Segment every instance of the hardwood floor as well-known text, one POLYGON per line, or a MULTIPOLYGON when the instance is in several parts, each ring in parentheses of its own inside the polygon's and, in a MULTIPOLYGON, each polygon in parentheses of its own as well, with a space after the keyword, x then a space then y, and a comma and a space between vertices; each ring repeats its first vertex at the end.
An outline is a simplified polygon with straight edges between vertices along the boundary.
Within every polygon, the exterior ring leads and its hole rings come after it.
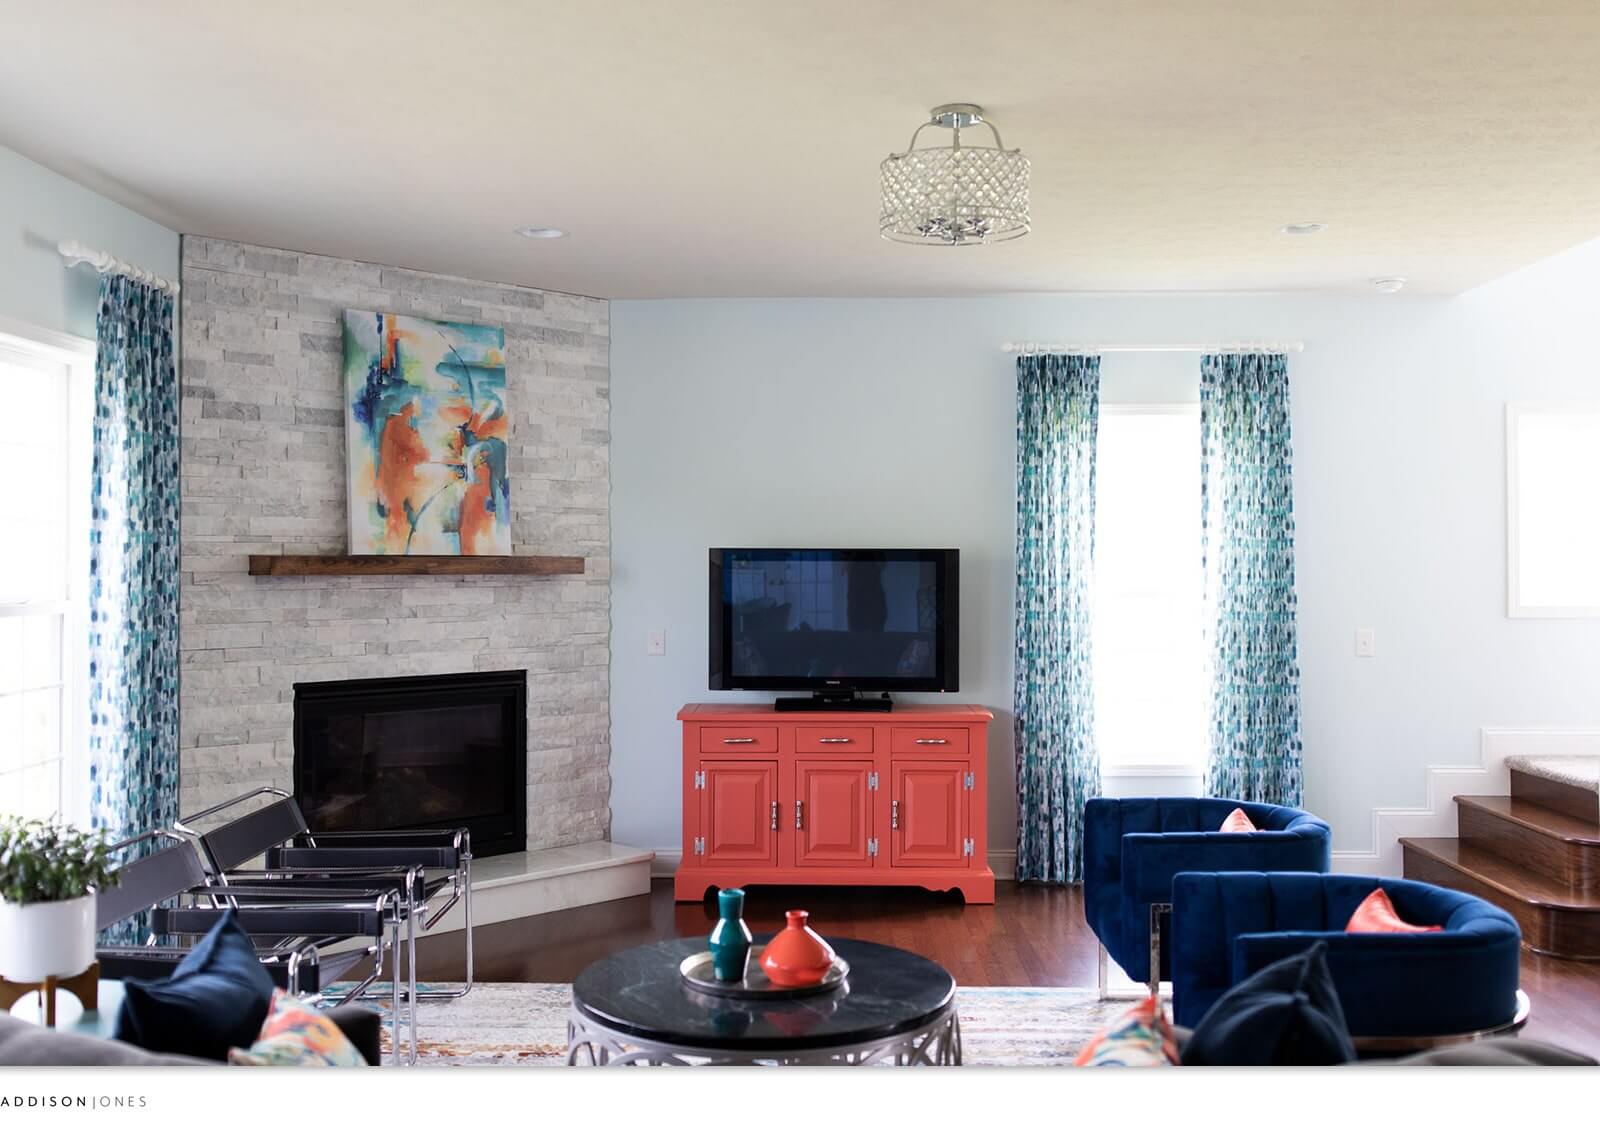
MULTIPOLYGON (((804 907, 822 934, 875 940, 922 954, 943 964, 962 985, 1093 987, 1096 980, 1097 941, 1083 919, 1081 889, 999 883, 996 905, 967 907, 954 897, 901 888, 749 888, 746 919, 757 932, 778 927, 785 908, 804 907)), ((477 932, 476 977, 482 981, 569 982, 590 962, 621 949, 666 938, 705 935, 716 921, 713 904, 674 904, 669 880, 656 880, 649 895, 483 927, 477 932)), ((1522 984, 1532 1003, 1532 1016, 1521 1036, 1600 1056, 1600 965, 1539 956, 1523 951, 1522 984)), ((419 975, 425 980, 459 980, 464 962, 461 934, 424 938, 419 945, 419 975)))

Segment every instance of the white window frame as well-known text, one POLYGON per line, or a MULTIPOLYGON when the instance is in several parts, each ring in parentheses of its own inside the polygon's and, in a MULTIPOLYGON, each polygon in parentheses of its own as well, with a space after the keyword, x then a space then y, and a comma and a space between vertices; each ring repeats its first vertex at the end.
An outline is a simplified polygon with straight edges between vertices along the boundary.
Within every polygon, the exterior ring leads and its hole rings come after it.
MULTIPOLYGON (((88 655, 87 632, 90 466, 88 459, 71 462, 67 491, 70 499, 81 502, 83 525, 69 525, 67 599, 47 604, 0 605, 0 615, 62 614, 67 621, 63 630, 62 675, 77 675, 77 682, 64 682, 63 706, 63 746, 61 770, 60 819, 80 825, 87 825, 90 797, 88 747, 88 655)), ((92 441, 95 341, 0 316, 0 349, 52 360, 66 366, 68 387, 69 452, 87 458, 92 441)))
POLYGON ((1520 619, 1535 618, 1587 619, 1600 618, 1600 606, 1544 606, 1522 604, 1520 597, 1520 534, 1519 501, 1520 497, 1519 428, 1523 416, 1529 414, 1572 413, 1600 413, 1600 402, 1559 401, 1555 402, 1509 402, 1506 406, 1506 517, 1507 617, 1520 619))
MULTIPOLYGON (((1194 763, 1140 763, 1122 764, 1102 761, 1102 774, 1104 778, 1120 780, 1147 779, 1173 780, 1202 778, 1205 772, 1207 756, 1202 746, 1194 763)), ((1101 416, 1167 415, 1192 417, 1195 421, 1195 461, 1200 462, 1199 402, 1141 402, 1109 403, 1102 401, 1099 408, 1101 416)), ((1201 548, 1194 548, 1197 583, 1201 585, 1199 561, 1201 548)), ((1194 503, 1196 513, 1201 509, 1198 497, 1194 503)))

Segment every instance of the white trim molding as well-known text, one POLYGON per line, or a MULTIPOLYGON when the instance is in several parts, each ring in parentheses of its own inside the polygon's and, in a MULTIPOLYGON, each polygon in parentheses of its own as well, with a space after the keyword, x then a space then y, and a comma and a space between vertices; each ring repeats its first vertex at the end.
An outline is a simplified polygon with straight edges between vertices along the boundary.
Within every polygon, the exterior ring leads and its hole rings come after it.
POLYGON ((1369 849, 1336 851, 1331 854, 1332 868, 1335 872, 1396 877, 1402 875, 1401 837, 1454 837, 1458 832, 1454 797, 1458 795, 1506 795, 1509 791, 1509 776, 1504 762, 1512 755, 1565 755, 1600 756, 1600 727, 1552 728, 1513 728, 1485 727, 1480 730, 1480 759, 1476 765, 1428 765, 1426 772, 1426 803, 1421 806, 1374 808, 1369 849))
POLYGON ((0 344, 46 353, 68 365, 85 367, 92 371, 97 351, 95 340, 5 317, 0 315, 0 344))

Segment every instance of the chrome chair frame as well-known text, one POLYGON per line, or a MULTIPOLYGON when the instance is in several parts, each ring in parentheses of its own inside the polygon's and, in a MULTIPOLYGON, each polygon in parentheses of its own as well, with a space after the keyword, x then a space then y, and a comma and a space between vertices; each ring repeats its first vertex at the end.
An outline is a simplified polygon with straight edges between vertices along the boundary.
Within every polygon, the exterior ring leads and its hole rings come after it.
MULTIPOLYGON (((164 969, 176 966, 192 947, 192 941, 180 946, 160 944, 164 936, 193 941, 210 929, 206 917, 230 908, 238 914, 252 940, 271 939, 266 951, 257 946, 258 956, 268 969, 284 974, 287 992, 314 1004, 342 1005, 365 993, 382 975, 386 954, 395 960, 391 982, 393 1055, 414 1064, 417 1052, 414 1010, 409 1014, 409 1055, 402 1055, 401 1003, 416 1005, 400 989, 399 889, 320 887, 289 891, 281 887, 266 889, 213 884, 207 878, 202 846, 184 833, 165 828, 143 833, 112 846, 111 852, 165 839, 192 850, 194 869, 189 878, 147 908, 141 904, 98 913, 100 930, 143 910, 152 913, 152 928, 144 945, 100 948, 96 958, 137 967, 143 963, 164 969), (380 930, 370 946, 343 950, 330 957, 343 962, 340 972, 371 956, 373 972, 337 998, 329 998, 322 984, 324 949, 350 938, 348 931, 335 935, 324 926, 322 933, 261 926, 275 913, 312 917, 371 911, 380 930), (174 907, 161 906, 169 899, 178 901, 174 907), (309 991, 304 977, 312 975, 309 991)), ((115 889, 101 895, 101 906, 117 894, 115 889)))
MULTIPOLYGON (((274 786, 260 786, 182 819, 174 827, 198 841, 222 883, 248 878, 258 882, 340 875, 353 879, 365 874, 379 876, 416 867, 426 876, 426 867, 393 864, 363 863, 345 866, 325 863, 342 851, 354 859, 369 859, 358 855, 362 851, 382 852, 388 840, 403 845, 406 838, 447 836, 455 867, 444 868, 451 891, 443 905, 433 910, 430 898, 420 891, 408 891, 404 894, 417 897, 414 913, 406 904, 408 920, 413 926, 411 937, 430 930, 458 903, 462 904, 465 940, 465 981, 458 986, 441 987, 416 994, 421 1001, 444 1001, 458 999, 470 992, 475 980, 475 948, 471 888, 472 860, 470 833, 465 829, 408 829, 315 833, 300 816, 301 831, 286 835, 284 841, 304 839, 305 851, 285 844, 264 851, 269 861, 267 868, 245 872, 236 867, 224 868, 212 854, 212 846, 190 825, 262 795, 292 802, 293 794, 274 786), (278 864, 270 863, 276 852, 278 864)), ((407 952, 414 958, 414 942, 407 952)))
POLYGON ((1160 971, 1161 949, 1161 917, 1171 915, 1172 903, 1152 903, 1149 909, 1149 955, 1152 977, 1146 982, 1143 993, 1135 995, 1121 994, 1114 996, 1109 992, 1109 952, 1103 942, 1097 943, 1097 993, 1099 1001, 1118 1000, 1129 998, 1159 997, 1161 989, 1160 971))
MULTIPOLYGON (((386 930, 370 946, 337 952, 343 956, 372 957, 371 972, 335 997, 322 990, 304 1000, 314 1005, 342 1006, 356 1000, 378 1000, 383 996, 370 991, 382 977, 387 955, 390 966, 389 992, 391 1028, 391 1055, 405 1064, 415 1064, 418 1053, 417 1037, 414 921, 402 916, 403 902, 396 888, 381 890, 323 888, 294 891, 280 887, 255 887, 248 886, 200 887, 192 893, 198 898, 224 898, 243 918, 276 912, 327 911, 374 911, 386 930), (402 980, 402 950, 408 960, 402 980)), ((345 941, 347 937, 332 937, 319 941, 303 937, 281 941, 280 947, 317 960, 319 951, 345 941)))

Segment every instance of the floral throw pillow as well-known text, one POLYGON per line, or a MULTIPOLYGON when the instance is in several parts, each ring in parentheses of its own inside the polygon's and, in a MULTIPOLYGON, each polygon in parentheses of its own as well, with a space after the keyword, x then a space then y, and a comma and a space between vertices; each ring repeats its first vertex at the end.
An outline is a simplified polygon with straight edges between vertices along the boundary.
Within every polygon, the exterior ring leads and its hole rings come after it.
POLYGON ((273 993, 270 1011, 257 1039, 248 1049, 235 1047, 229 1051, 228 1060, 231 1065, 265 1066, 359 1067, 368 1064, 358 1050, 326 1015, 291 996, 280 988, 273 993))
POLYGON ((1087 1044, 1074 1061, 1074 1065, 1089 1067, 1145 1067, 1179 1065, 1178 1051, 1171 1026, 1157 997, 1152 994, 1101 1031, 1087 1044))

